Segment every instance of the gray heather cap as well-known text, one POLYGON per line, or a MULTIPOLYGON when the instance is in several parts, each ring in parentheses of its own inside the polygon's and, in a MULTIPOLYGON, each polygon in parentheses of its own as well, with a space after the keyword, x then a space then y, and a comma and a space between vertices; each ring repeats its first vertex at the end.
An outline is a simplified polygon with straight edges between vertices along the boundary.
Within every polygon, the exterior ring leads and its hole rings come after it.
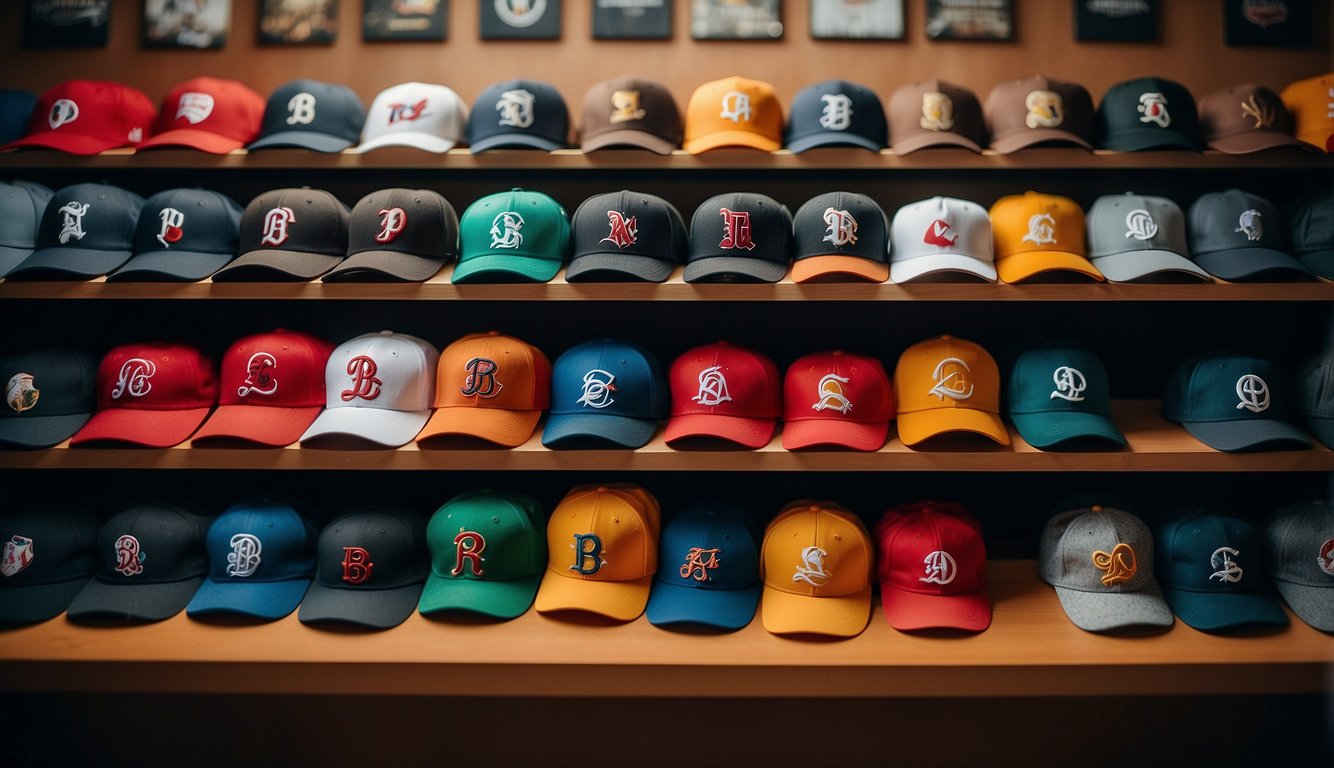
POLYGON ((1086 217, 1089 254, 1092 263, 1112 282, 1126 282, 1163 272, 1185 273, 1206 280, 1212 279, 1207 272, 1189 259, 1184 215, 1179 206, 1171 199, 1127 193, 1123 195, 1105 195, 1094 202, 1086 217))
POLYGON ((1269 572, 1279 593, 1302 621, 1323 632, 1334 632, 1334 511, 1324 501, 1308 501, 1277 510, 1266 522, 1264 536, 1268 553, 1269 572))

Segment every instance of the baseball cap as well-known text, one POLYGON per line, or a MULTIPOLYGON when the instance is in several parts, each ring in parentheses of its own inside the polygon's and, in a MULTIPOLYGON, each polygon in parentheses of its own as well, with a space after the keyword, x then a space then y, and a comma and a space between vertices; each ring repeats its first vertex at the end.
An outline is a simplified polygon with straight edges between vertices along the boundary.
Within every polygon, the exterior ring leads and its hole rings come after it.
POLYGON ((210 563, 208 575, 185 609, 190 617, 224 614, 242 615, 267 620, 281 619, 295 610, 310 586, 315 567, 315 529, 288 503, 266 499, 253 499, 234 504, 212 521, 207 530, 206 545, 210 563))
POLYGON ((1157 530, 1157 571, 1165 598, 1177 617, 1193 628, 1204 631, 1219 631, 1244 626, 1287 626, 1288 619, 1267 584, 1262 569, 1264 555, 1259 532, 1251 523, 1233 517, 1195 512, 1175 515, 1157 530))
POLYGON ((265 108, 265 100, 260 94, 237 80, 211 77, 197 77, 185 81, 173 87, 164 99, 154 127, 154 135, 139 145, 139 149, 168 146, 187 147, 215 154, 225 154, 241 148, 259 136, 265 108))
POLYGON ((1292 82, 1284 88, 1280 95, 1292 118, 1296 138, 1327 152, 1334 150, 1334 116, 1328 108, 1330 88, 1334 88, 1334 72, 1292 82))
POLYGON ((665 440, 669 445, 686 438, 708 437, 717 438, 752 449, 761 448, 771 441, 782 409, 779 374, 775 364, 761 353, 722 341, 693 348, 675 359, 670 367, 671 415, 665 430, 665 440))
POLYGON ((735 76, 703 83, 693 92, 686 111, 683 147, 689 154, 696 154, 723 147, 743 147, 772 152, 781 147, 784 123, 782 106, 771 83, 735 76))
POLYGON ((865 86, 844 80, 830 80, 803 87, 794 97, 783 136, 784 144, 792 153, 799 153, 819 147, 836 146, 856 147, 878 152, 888 144, 888 131, 884 110, 876 93, 865 86))
POLYGON ((1286 377, 1274 363, 1255 357, 1221 354, 1195 356, 1183 361, 1173 371, 1163 400, 1163 415, 1169 421, 1181 424, 1189 433, 1208 446, 1221 451, 1306 449, 1311 447, 1310 440, 1290 423, 1286 377))
POLYGON ((85 80, 71 80, 59 84, 41 94, 31 114, 26 136, 1 146, 0 150, 28 147, 48 148, 79 155, 94 155, 110 149, 137 146, 147 138, 157 113, 153 103, 144 93, 134 88, 116 82, 85 80))
POLYGON ((425 542, 426 527, 424 517, 412 511, 392 506, 374 506, 345 514, 330 522, 318 536, 316 577, 301 602, 298 617, 303 624, 341 623, 376 629, 387 629, 402 624, 415 610, 429 571, 429 555, 425 542))
POLYGON ((458 254, 458 218, 450 202, 433 190, 393 188, 375 191, 361 198, 350 212, 347 257, 320 279, 326 282, 364 282, 395 281, 422 282, 434 276, 444 264, 458 254))
POLYGON ((516 189, 486 196, 474 202, 464 211, 460 224, 460 256, 450 281, 454 283, 503 282, 548 282, 556 276, 567 256, 570 237, 570 224, 565 211, 558 202, 545 193, 516 189))
POLYGON ((455 147, 464 137, 468 114, 467 105, 458 94, 447 86, 417 82, 408 82, 388 87, 374 98, 362 129, 362 144, 352 149, 352 153, 362 153, 385 147, 407 147, 441 154, 455 147))
POLYGON ((1212 149, 1231 154, 1246 154, 1280 146, 1304 146, 1293 135, 1292 121, 1280 97, 1270 89, 1260 85, 1248 83, 1213 92, 1200 99, 1198 107, 1201 133, 1207 146, 1212 149))
POLYGON ((547 563, 545 524, 540 506, 532 496, 517 492, 482 490, 463 493, 450 499, 435 512, 427 526, 426 537, 431 556, 430 572, 417 609, 425 616, 451 610, 469 611, 500 619, 513 619, 525 613, 532 604, 547 563))
POLYGON ((36 239, 46 206, 54 193, 48 188, 40 184, 24 181, 0 182, 0 278, 4 276, 31 255, 36 247, 36 239))
POLYGON ((1218 278, 1234 281, 1261 276, 1273 276, 1293 278, 1313 277, 1312 273, 1300 262, 1283 251, 1281 219, 1278 210, 1266 199, 1237 189, 1202 194, 1191 206, 1187 217, 1191 253, 1196 263, 1218 278))
POLYGON ((992 230, 986 209, 974 202, 939 196, 902 206, 894 215, 890 229, 890 280, 896 283, 910 282, 925 276, 946 273, 963 273, 994 282, 997 277, 994 261, 992 230))
POLYGON ((259 138, 247 145, 249 150, 280 147, 294 147, 329 153, 340 152, 358 143, 366 117, 365 109, 356 93, 346 86, 309 79, 299 79, 282 84, 269 96, 264 110, 259 138))
POLYGON ((1146 77, 1117 83, 1108 89, 1098 107, 1097 115, 1099 147, 1119 151, 1137 151, 1156 148, 1200 149, 1199 130, 1195 99, 1183 85, 1160 77, 1146 77))
POLYGON ((1325 632, 1334 632, 1334 567, 1334 513, 1325 501, 1309 501, 1278 509, 1266 519, 1263 533, 1267 551, 1267 566, 1273 585, 1298 618, 1312 627, 1325 632))
POLYGON ((579 485, 567 493, 554 510, 547 526, 547 550, 550 556, 533 604, 540 613, 569 610, 587 611, 621 621, 631 621, 645 611, 654 574, 658 568, 658 541, 661 525, 659 504, 645 489, 629 484, 579 485))
POLYGON ((1327 351, 1303 362, 1297 372, 1298 394, 1297 410, 1307 430, 1328 447, 1334 444, 1334 355, 1327 351))
POLYGON ((1173 615, 1154 576, 1154 542, 1148 527, 1132 513, 1094 504, 1060 512, 1046 522, 1039 544, 1038 570, 1042 580, 1054 587, 1063 609, 1076 626, 1089 632, 1100 632, 1138 625, 1169 627, 1173 624, 1173 615))
POLYGON ((942 146, 964 147, 978 153, 986 143, 986 129, 981 105, 975 93, 968 88, 938 79, 931 79, 898 87, 891 95, 889 102, 889 135, 893 151, 898 154, 907 154, 927 147, 942 146))
POLYGON ((1111 419, 1110 390, 1107 374, 1100 360, 1090 351, 1078 345, 1053 343, 1030 349, 1020 355, 1011 370, 1008 391, 1008 415, 1022 438, 1040 451, 1054 448, 1073 440, 1092 438, 1122 446, 1126 444, 1124 436, 1111 419))
POLYGON ((655 626, 698 625, 737 631, 750 623, 758 606, 762 587, 759 576, 758 530, 751 515, 737 507, 720 501, 708 500, 693 503, 669 521, 662 531, 658 561, 660 565, 654 579, 645 612, 648 621, 655 626))
POLYGON ((566 280, 578 282, 638 280, 663 283, 678 264, 685 260, 688 238, 682 216, 674 206, 663 198, 643 193, 623 190, 594 196, 585 200, 575 211, 571 227, 571 259, 565 274, 566 280))
POLYGON ((695 210, 690 229, 690 249, 683 277, 686 282, 709 282, 730 281, 775 283, 783 278, 791 262, 792 218, 786 207, 767 195, 748 193, 728 193, 709 198, 695 210))
POLYGON ((636 76, 625 76, 596 83, 587 92, 584 99, 580 149, 585 152, 614 147, 636 147, 667 156, 680 147, 683 129, 682 119, 673 95, 665 85, 658 81, 636 76))
POLYGON ((144 200, 138 195, 115 186, 93 183, 82 183, 65 187, 55 192, 46 205, 38 228, 33 252, 4 276, 8 280, 83 280, 110 273, 130 259, 136 226, 144 200))
POLYGON ((878 548, 877 574, 885 617, 890 626, 905 631, 936 628, 949 628, 980 632, 990 627, 992 615, 986 580, 986 551, 980 521, 959 503, 924 501, 895 507, 886 511, 874 529, 878 548))
POLYGON ((5 383, 5 407, 0 409, 0 444, 10 447, 27 448, 49 448, 66 440, 81 428, 93 414, 96 401, 94 390, 96 360, 86 352, 60 348, 46 348, 20 353, 0 354, 0 380, 5 383))
POLYGON ((241 218, 239 233, 240 256, 214 274, 213 281, 302 281, 312 279, 330 270, 344 260, 347 250, 350 213, 347 206, 327 191, 307 188, 288 188, 263 192, 248 204, 241 218))
POLYGON ((1067 274, 1072 272, 1100 280, 1103 276, 1088 260, 1085 244, 1085 216, 1078 203, 1067 197, 1028 191, 1021 195, 1009 195, 996 200, 989 212, 995 250, 995 264, 998 277, 1005 283, 1017 283, 1039 276, 1048 277, 1054 272, 1067 274))
POLYGON ((174 505, 161 503, 145 503, 132 506, 114 515, 101 526, 96 537, 96 551, 99 561, 92 579, 87 582, 69 605, 67 616, 72 621, 110 617, 127 621, 152 622, 165 620, 184 610, 209 573, 205 542, 206 519, 174 505))
POLYGON ((93 574, 97 563, 95 540, 99 522, 86 510, 62 503, 43 502, 9 509, 0 518, 0 625, 28 625, 46 621, 65 611, 93 574))
POLYGON ((286 446, 297 441, 319 414, 326 400, 324 370, 332 352, 330 343, 306 333, 278 330, 245 336, 232 344, 222 358, 219 406, 192 438, 195 443, 208 439, 232 439, 272 447, 286 446))
POLYGON ((1284 210, 1283 220, 1286 226, 1287 243, 1291 253, 1303 264, 1320 276, 1329 279, 1334 279, 1334 187, 1327 187, 1292 201, 1284 210))
POLYGON ((435 411, 417 437, 418 443, 441 435, 466 435, 506 447, 517 447, 530 438, 544 410, 550 407, 551 366, 543 351, 519 339, 492 331, 467 335, 447 346, 439 357, 434 403, 435 411))
POLYGON ((218 399, 217 383, 212 362, 198 350, 188 345, 154 342, 122 345, 112 349, 102 358, 96 373, 97 411, 69 441, 73 447, 93 441, 119 441, 152 448, 167 448, 185 441, 203 422, 218 399))
POLYGON ((1091 97, 1083 85, 1039 76, 1001 81, 990 90, 984 105, 984 116, 991 139, 991 148, 1002 155, 1042 143, 1074 144, 1090 150, 1093 131, 1093 106, 1091 97))
POLYGON ((387 447, 398 447, 412 441, 430 417, 438 353, 429 343, 417 337, 385 331, 360 335, 338 346, 329 357, 325 370, 326 407, 299 439, 302 444, 334 438, 353 438, 387 447))
POLYGON ((996 362, 982 347, 972 342, 946 335, 913 344, 903 352, 895 368, 893 389, 897 397, 898 435, 905 445, 913 446, 931 437, 954 431, 972 432, 985 436, 1002 445, 1009 445, 1009 435, 1000 417, 1000 378, 996 362))
POLYGON ((1182 273, 1209 280, 1209 275, 1187 257, 1188 251, 1184 216, 1179 206, 1171 199, 1127 193, 1123 195, 1105 195, 1095 200, 1086 217, 1089 253, 1092 264, 1111 282, 1127 282, 1165 273, 1182 273))
POLYGON ((473 153, 503 148, 536 149, 550 151, 566 147, 570 132, 568 107, 561 93, 550 83, 524 79, 512 79, 489 86, 478 95, 468 116, 466 131, 468 142, 473 153))
POLYGON ((549 448, 571 447, 587 439, 633 449, 643 447, 654 436, 660 420, 667 417, 670 406, 668 388, 657 360, 651 353, 636 344, 607 339, 586 342, 568 350, 557 359, 552 370, 551 408, 542 436, 542 444, 549 448))
POLYGON ((885 443, 890 422, 894 417, 895 403, 888 375, 880 361, 873 357, 839 351, 811 353, 794 361, 787 370, 784 379, 784 425, 781 444, 786 451, 824 445, 841 446, 863 451, 876 451, 885 443))
POLYGON ((0 88, 0 144, 6 144, 24 136, 37 100, 36 95, 25 90, 14 88, 0 88))
POLYGON ((787 505, 769 524, 764 534, 761 551, 761 576, 763 583, 760 611, 764 628, 774 634, 804 633, 853 638, 864 630, 870 618, 872 589, 870 577, 874 564, 872 541, 860 519, 841 506, 827 501, 800 500, 787 505))
POLYGON ((888 218, 882 208, 870 197, 856 193, 838 191, 821 194, 810 199, 799 208, 793 219, 795 251, 792 275, 793 282, 801 283, 823 278, 855 279, 883 283, 889 276, 888 218))
POLYGON ((156 193, 145 202, 138 218, 132 247, 134 256, 107 277, 108 281, 137 280, 195 281, 204 279, 231 261, 236 256, 242 209, 234 200, 217 192, 201 189, 172 189, 156 193))

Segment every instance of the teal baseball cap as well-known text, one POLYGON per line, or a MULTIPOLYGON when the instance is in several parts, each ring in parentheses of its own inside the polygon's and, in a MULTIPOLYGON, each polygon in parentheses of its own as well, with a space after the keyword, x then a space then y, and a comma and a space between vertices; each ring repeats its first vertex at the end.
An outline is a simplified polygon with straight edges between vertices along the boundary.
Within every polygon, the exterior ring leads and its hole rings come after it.
POLYGON ((1075 439, 1093 438, 1124 447, 1126 440, 1111 418, 1108 376, 1100 360, 1091 352, 1076 345, 1059 344, 1040 347, 1026 351, 1017 359, 1011 371, 1008 389, 1008 414, 1023 439, 1036 448, 1045 450, 1075 439))
POLYGON ((1288 620, 1269 584, 1264 566, 1265 548, 1258 530, 1251 523, 1234 517, 1188 512, 1174 517, 1161 526, 1156 535, 1158 561, 1155 568, 1165 597, 1176 616, 1188 625, 1202 631, 1216 631, 1245 626, 1286 627, 1288 620))
POLYGON ((1304 449, 1312 447, 1309 439, 1291 424, 1286 380, 1279 368, 1271 362, 1256 357, 1218 354, 1191 358, 1179 364, 1172 374, 1163 403, 1163 415, 1169 421, 1181 424, 1188 432, 1207 445, 1221 451, 1304 449))
POLYGON ((452 283, 548 282, 560 271, 569 251, 570 223, 567 214, 558 202, 546 194, 516 188, 507 192, 492 194, 476 201, 466 209, 460 221, 460 257, 452 277, 452 283))

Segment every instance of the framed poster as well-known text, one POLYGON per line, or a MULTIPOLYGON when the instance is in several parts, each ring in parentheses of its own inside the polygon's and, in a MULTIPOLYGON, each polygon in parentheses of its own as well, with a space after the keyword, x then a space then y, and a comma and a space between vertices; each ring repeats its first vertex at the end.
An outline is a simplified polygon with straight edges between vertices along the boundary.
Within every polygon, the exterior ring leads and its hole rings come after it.
POLYGON ((27 0, 23 43, 26 48, 105 47, 108 41, 111 0, 27 0))
POLYGON ((929 39, 942 40, 1009 40, 1013 38, 1013 8, 1011 0, 927 0, 926 11, 926 34, 929 39))
POLYGON ((231 17, 231 0, 143 0, 142 46, 146 48, 173 48, 218 49, 225 45, 231 17))
POLYGON ((259 43, 273 45, 330 44, 336 40, 338 0, 261 0, 259 24, 259 43))
POLYGON ((672 0, 594 0, 593 11, 593 39, 671 39, 672 0))
POLYGON ((1226 44, 1234 46, 1306 46, 1311 44, 1312 9, 1310 0, 1224 0, 1224 31, 1226 44))
POLYGON ((1104 0, 1075 0, 1075 40, 1087 42, 1106 41, 1129 42, 1155 42, 1158 38, 1159 0, 1125 0, 1121 2, 1109 3, 1104 0))
POLYGON ((783 28, 781 20, 781 0, 692 0, 692 38, 699 40, 776 40, 782 38, 783 28))
POLYGON ((481 36, 482 40, 499 39, 532 39, 555 40, 561 37, 561 0, 480 0, 481 36))
POLYGON ((905 30, 903 0, 810 0, 810 32, 813 39, 875 39, 894 40, 903 39, 905 30))
POLYGON ((447 27, 447 0, 365 0, 363 20, 363 41, 417 40, 422 41, 442 41, 446 39, 447 27))

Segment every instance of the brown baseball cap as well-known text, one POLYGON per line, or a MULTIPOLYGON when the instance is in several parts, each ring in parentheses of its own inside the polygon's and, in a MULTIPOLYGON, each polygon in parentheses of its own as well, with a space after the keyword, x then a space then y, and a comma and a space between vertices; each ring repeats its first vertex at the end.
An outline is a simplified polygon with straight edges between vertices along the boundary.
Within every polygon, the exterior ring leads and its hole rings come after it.
POLYGON ((1245 154, 1282 146, 1299 146, 1303 144, 1293 136, 1292 122, 1285 106, 1278 95, 1264 86, 1253 84, 1239 84, 1204 96, 1198 103, 1201 132, 1209 148, 1231 154, 1245 154))
POLYGON ((931 146, 957 146, 980 152, 985 142, 985 126, 980 102, 972 91, 962 86, 940 80, 933 79, 902 86, 894 91, 890 100, 890 138, 893 151, 900 154, 906 154, 931 146))
POLYGON ((590 88, 584 100, 581 134, 581 149, 586 152, 611 147, 637 147, 665 155, 680 147, 683 130, 680 111, 670 91, 661 82, 634 76, 625 76, 597 83, 590 88))
POLYGON ((991 148, 1003 155, 1040 143, 1055 142, 1073 144, 1088 149, 1092 148, 1091 142, 1094 110, 1091 96, 1085 87, 1076 83, 1056 80, 1040 76, 1004 81, 996 85, 988 95, 984 107, 986 123, 992 137, 991 148))

